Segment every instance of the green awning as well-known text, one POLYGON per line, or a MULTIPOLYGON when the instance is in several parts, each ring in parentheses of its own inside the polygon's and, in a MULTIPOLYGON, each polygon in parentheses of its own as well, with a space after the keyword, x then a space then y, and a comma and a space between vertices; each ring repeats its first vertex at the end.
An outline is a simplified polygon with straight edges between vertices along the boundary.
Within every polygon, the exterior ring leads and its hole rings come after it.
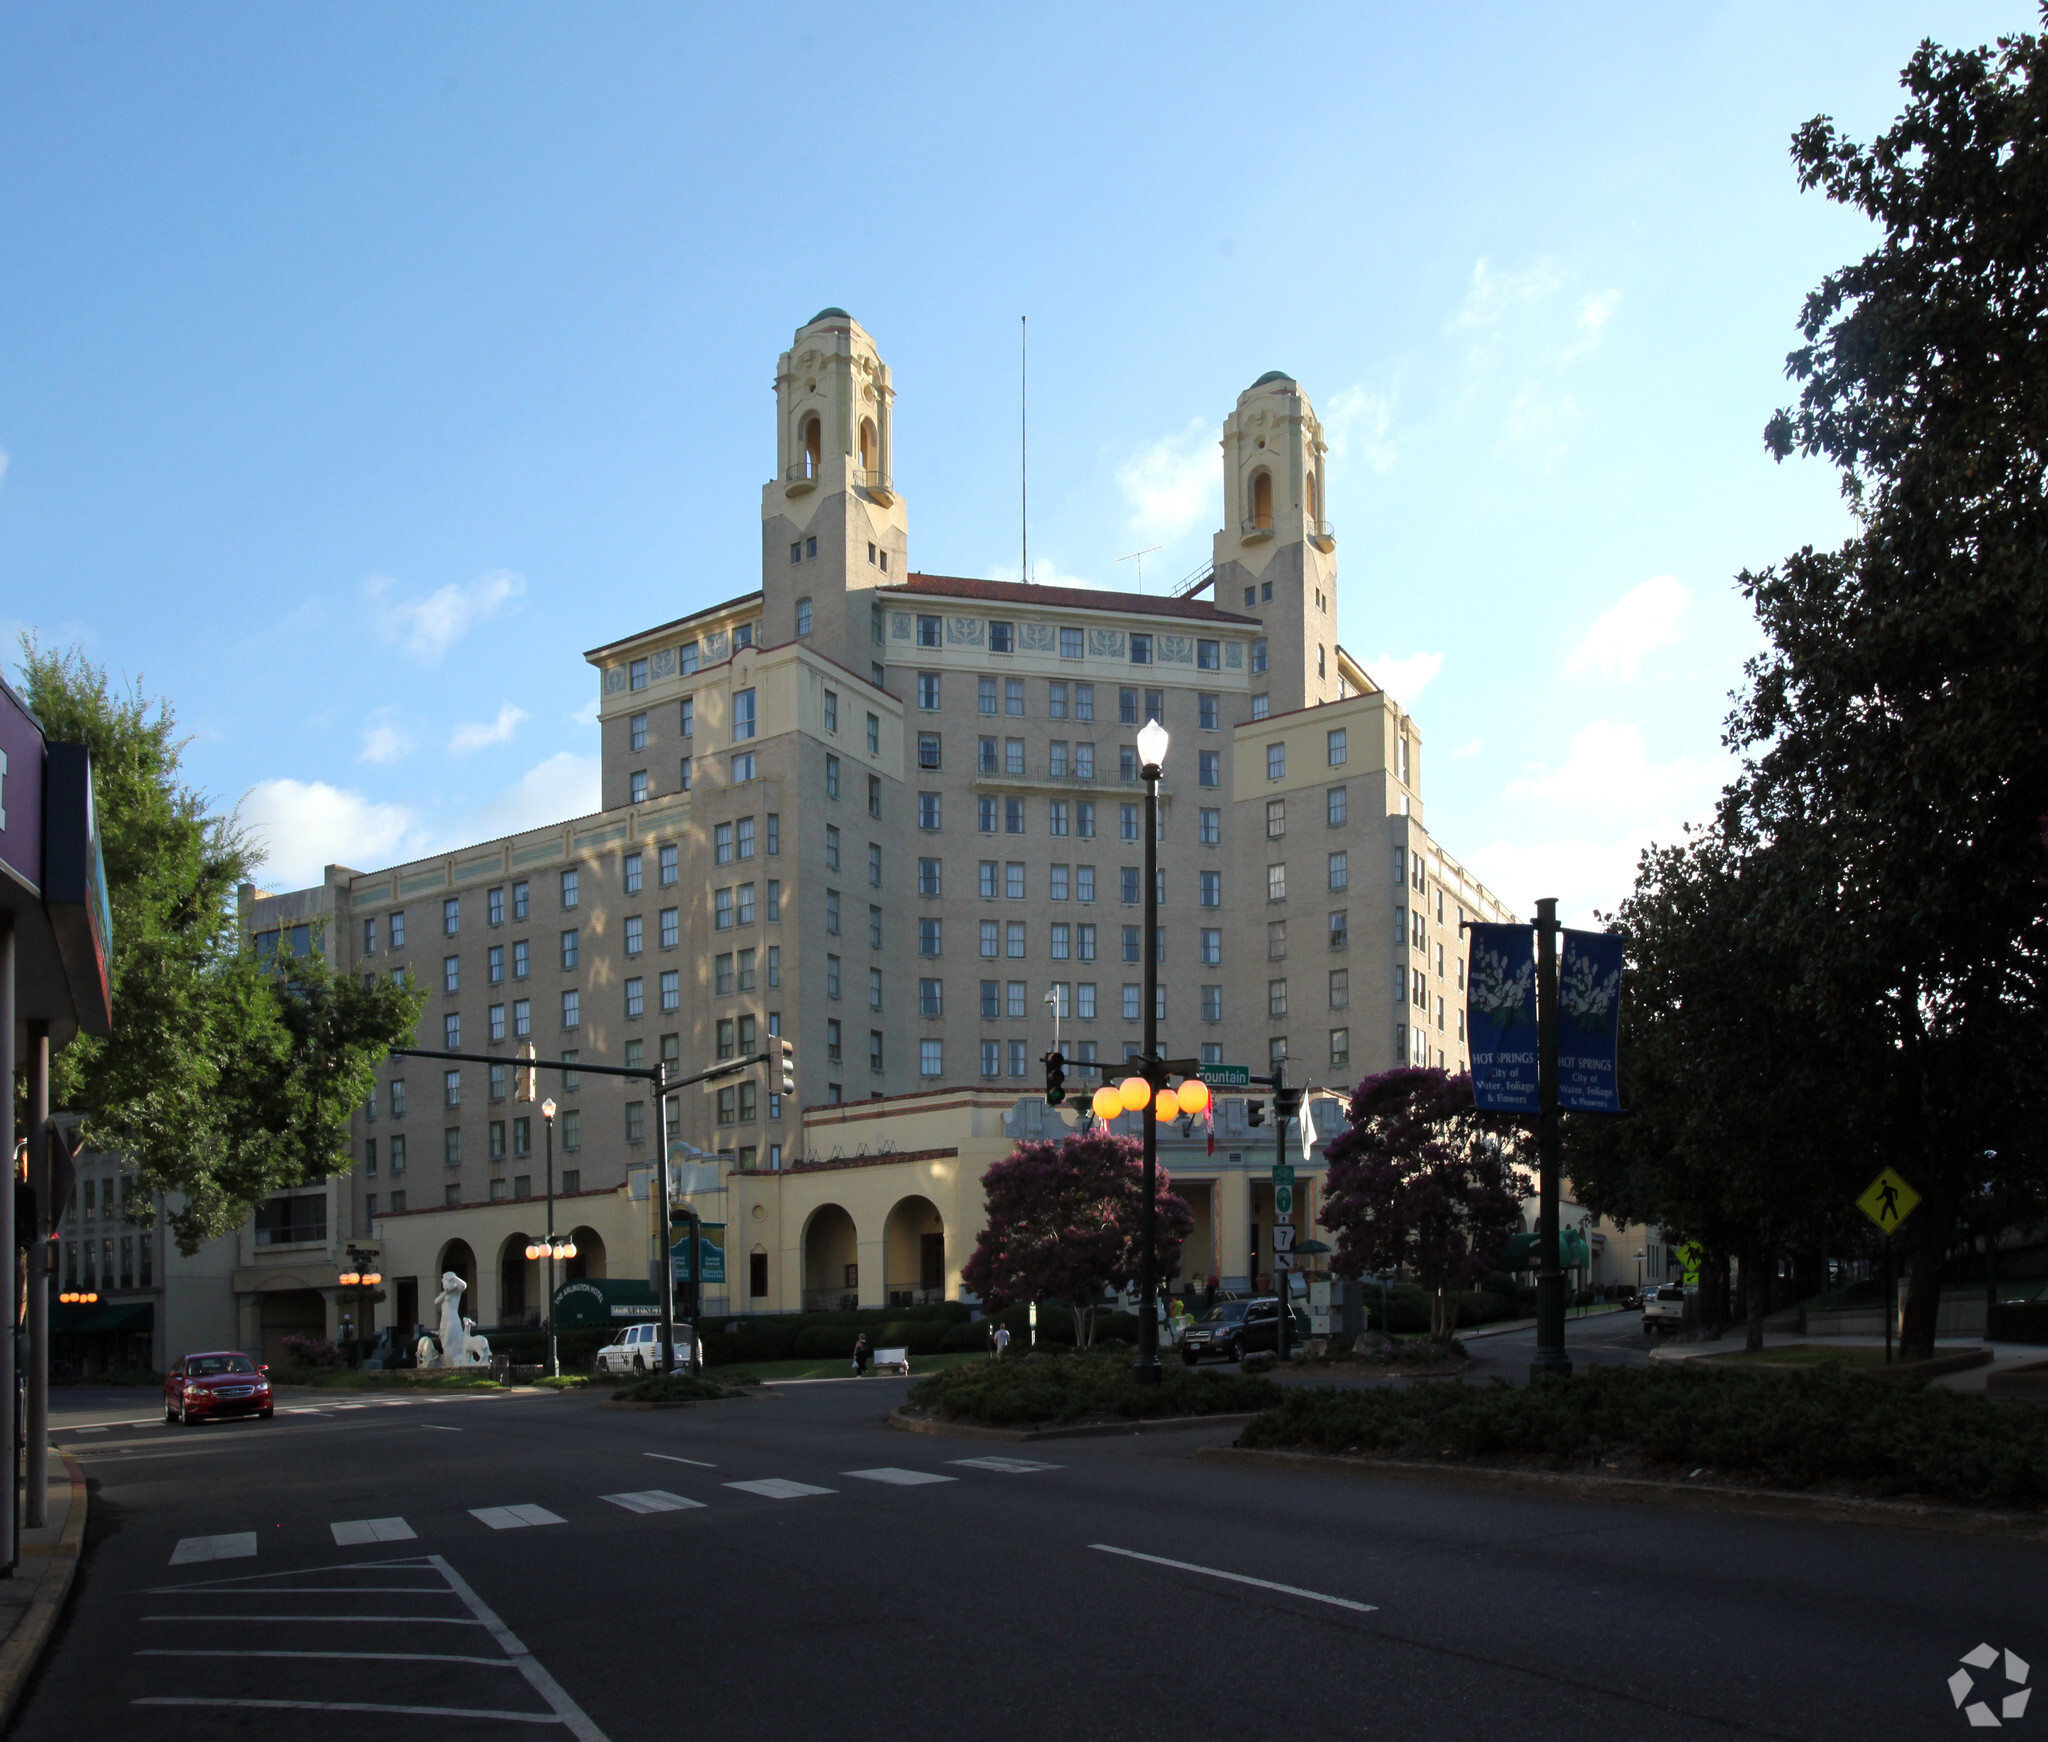
MULTIPOLYGON (((1540 1236, 1535 1233, 1521 1233, 1510 1237, 1501 1261, 1503 1269, 1512 1271, 1536 1268, 1538 1261, 1537 1249, 1540 1236)), ((1560 1230, 1558 1238, 1560 1264, 1565 1268, 1589 1268, 1590 1256, 1585 1236, 1576 1230, 1560 1230)))
POLYGON ((585 1278, 560 1285, 554 1294, 554 1314, 557 1330, 647 1320, 659 1316, 659 1301, 652 1284, 644 1280, 620 1278, 585 1278))
POLYGON ((79 1334, 121 1332, 146 1332, 154 1329, 154 1302, 132 1302, 128 1303, 89 1303, 83 1304, 51 1303, 49 1330, 54 1334, 79 1334))

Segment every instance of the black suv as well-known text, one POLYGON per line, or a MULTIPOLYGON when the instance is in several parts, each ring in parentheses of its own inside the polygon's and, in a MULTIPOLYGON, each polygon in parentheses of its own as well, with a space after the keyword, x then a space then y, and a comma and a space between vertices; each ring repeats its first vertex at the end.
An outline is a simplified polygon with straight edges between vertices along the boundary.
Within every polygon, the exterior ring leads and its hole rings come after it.
MULTIPOLYGON (((1217 1303, 1183 1334, 1180 1345, 1182 1357, 1189 1366, 1210 1355, 1238 1362, 1249 1352, 1277 1350, 1280 1301, 1275 1297, 1268 1296, 1217 1303)), ((1293 1341, 1297 1344, 1310 1333, 1306 1311, 1298 1307, 1293 1309, 1293 1341)))

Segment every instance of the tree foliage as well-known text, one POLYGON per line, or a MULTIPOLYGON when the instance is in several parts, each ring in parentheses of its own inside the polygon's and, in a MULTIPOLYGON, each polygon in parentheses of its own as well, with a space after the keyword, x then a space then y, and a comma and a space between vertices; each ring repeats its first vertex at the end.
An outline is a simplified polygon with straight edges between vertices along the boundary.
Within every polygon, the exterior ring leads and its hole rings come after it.
POLYGON ((52 1061, 52 1105, 85 1113, 87 1142, 122 1156, 146 1189, 169 1195, 172 1230, 185 1250, 237 1226, 264 1195, 347 1169, 349 1112, 372 1092, 376 1061, 412 1035, 424 997, 387 982, 362 985, 331 973, 318 952, 261 962, 241 944, 234 915, 238 885, 252 874, 259 857, 231 819, 220 817, 182 774, 183 741, 168 703, 132 686, 121 693, 76 650, 56 654, 25 638, 22 665, 26 698, 51 740, 90 746, 112 928, 113 1033, 104 1040, 81 1036, 52 1061))
MULTIPOLYGON (((987 1221, 962 1271, 963 1282, 991 1308, 1049 1298, 1070 1305, 1075 1315, 1077 1347, 1085 1350, 1092 1340, 1094 1308, 1106 1289, 1127 1287, 1141 1276, 1144 1188, 1141 1146, 1131 1139, 1105 1136, 1021 1143, 983 1176, 987 1221)), ((1176 1273, 1181 1246, 1194 1227, 1186 1201, 1173 1194, 1167 1169, 1157 1166, 1155 1205, 1156 1274, 1162 1278, 1176 1273)))
POLYGON ((1455 1323, 1449 1292, 1497 1268, 1509 1238, 1521 1230, 1520 1197, 1530 1187, 1515 1165, 1526 1139, 1515 1116, 1483 1113, 1476 1108, 1469 1073, 1452 1077, 1440 1068, 1401 1067, 1363 1080, 1351 1097, 1349 1127, 1327 1146, 1328 1171, 1321 1225, 1338 1235, 1332 1269, 1354 1279, 1364 1271, 1406 1267, 1433 1296, 1432 1335, 1448 1336, 1455 1323))
POLYGON ((1859 530, 1837 551, 1805 550, 1740 580, 1769 644, 1749 666, 1727 733, 1742 769, 1721 800, 1713 841, 1646 858, 1623 922, 1629 934, 1637 1120, 1580 1147, 1656 1181, 1630 1207, 1663 1210, 1712 1239, 1778 1239, 1823 1200, 1838 1206, 1887 1161, 1913 1182, 1926 1200, 1906 1230, 1913 1261, 1904 1342, 1913 1353, 1931 1348, 1942 1269, 1961 1214, 1987 1183, 2026 1195, 2041 1185, 2048 1053, 2048 920, 2043 907, 2043 819, 2048 809, 2048 180, 2048 47, 2033 35, 1959 53, 1923 43, 1904 71, 1905 111, 1868 147, 1845 139, 1825 116, 1799 129, 1791 151, 1800 183, 1872 219, 1880 240, 1807 297, 1788 371, 1800 394, 1765 430, 1771 453, 1822 456, 1838 466, 1859 530), (1750 1126, 1720 1086, 1727 1071, 1753 1087, 1750 1126), (1699 1172, 1719 1153, 1718 1187, 1699 1172))

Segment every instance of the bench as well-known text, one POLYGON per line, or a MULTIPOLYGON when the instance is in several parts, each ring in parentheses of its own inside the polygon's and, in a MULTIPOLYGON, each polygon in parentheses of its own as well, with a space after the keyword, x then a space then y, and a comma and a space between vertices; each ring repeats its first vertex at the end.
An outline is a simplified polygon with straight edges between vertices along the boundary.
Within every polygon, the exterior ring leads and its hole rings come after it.
POLYGON ((877 1349, 872 1356, 873 1370, 877 1373, 892 1368, 907 1378, 909 1371, 909 1350, 905 1347, 877 1349))

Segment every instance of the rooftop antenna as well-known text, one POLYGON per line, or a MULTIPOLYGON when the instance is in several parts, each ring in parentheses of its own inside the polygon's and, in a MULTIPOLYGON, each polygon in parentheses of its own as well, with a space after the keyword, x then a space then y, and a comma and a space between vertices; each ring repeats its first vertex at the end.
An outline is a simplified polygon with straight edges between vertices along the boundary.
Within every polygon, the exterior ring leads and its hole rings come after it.
POLYGON ((1137 589, 1140 595, 1143 595, 1142 565, 1143 555, 1154 553, 1165 547, 1154 546, 1119 557, 1117 562, 1135 560, 1137 567, 1137 589))
POLYGON ((1020 522, 1021 536, 1020 579, 1028 585, 1031 580, 1028 552, 1028 316, 1020 314, 1020 522))

